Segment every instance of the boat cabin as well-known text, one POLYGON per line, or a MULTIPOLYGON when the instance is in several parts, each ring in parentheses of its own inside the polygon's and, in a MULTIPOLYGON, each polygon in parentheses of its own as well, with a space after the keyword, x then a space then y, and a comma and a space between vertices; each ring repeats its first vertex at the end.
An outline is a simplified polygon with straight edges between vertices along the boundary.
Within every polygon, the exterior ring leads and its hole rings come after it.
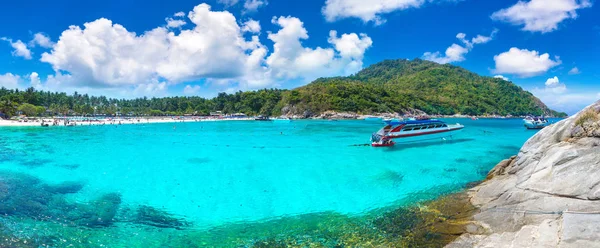
POLYGON ((396 131, 410 131, 423 130, 430 129, 447 127, 447 124, 443 123, 437 123, 433 124, 424 124, 408 125, 401 128, 401 130, 393 130, 393 132, 396 131))

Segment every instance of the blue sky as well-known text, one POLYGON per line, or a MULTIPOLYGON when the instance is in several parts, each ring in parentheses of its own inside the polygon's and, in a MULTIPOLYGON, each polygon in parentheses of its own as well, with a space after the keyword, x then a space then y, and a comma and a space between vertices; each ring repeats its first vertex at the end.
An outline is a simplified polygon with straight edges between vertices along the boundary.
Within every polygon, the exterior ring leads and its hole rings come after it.
POLYGON ((385 59, 420 58, 457 65, 485 76, 502 76, 532 92, 553 108, 571 113, 600 98, 600 41, 600 20, 595 2, 584 0, 505 0, 493 1, 461 0, 391 0, 387 1, 327 0, 288 1, 281 0, 148 1, 75 1, 71 0, 43 1, 7 1, 0 10, 0 21, 7 24, 0 31, 0 86, 25 88, 31 85, 39 89, 70 92, 74 91, 128 98, 143 96, 198 95, 210 97, 221 91, 249 90, 267 87, 290 88, 305 84, 318 77, 347 75, 385 59))

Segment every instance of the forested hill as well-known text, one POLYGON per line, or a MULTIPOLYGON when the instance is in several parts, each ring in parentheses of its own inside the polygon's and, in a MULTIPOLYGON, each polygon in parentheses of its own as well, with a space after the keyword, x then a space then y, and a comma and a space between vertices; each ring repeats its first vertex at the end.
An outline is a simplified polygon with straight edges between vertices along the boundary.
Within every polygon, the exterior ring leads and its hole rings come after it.
POLYGON ((283 106, 296 106, 296 108, 283 108, 295 110, 309 110, 317 113, 329 110, 367 113, 372 112, 387 112, 410 113, 421 111, 431 114, 439 114, 450 115, 454 114, 479 115, 489 114, 506 115, 524 115, 528 114, 562 116, 566 114, 553 111, 531 94, 515 84, 501 79, 480 76, 462 68, 447 64, 443 65, 419 59, 411 60, 387 60, 373 65, 352 76, 347 77, 321 78, 312 83, 284 94, 282 101, 283 106))
POLYGON ((28 115, 57 114, 112 114, 116 113, 142 115, 180 115, 187 114, 206 115, 213 111, 222 111, 226 113, 245 113, 249 115, 266 115, 273 116, 282 114, 312 116, 328 111, 353 112, 364 114, 397 112, 401 114, 425 112, 429 114, 504 115, 528 115, 526 114, 563 116, 567 114, 552 111, 530 93, 510 82, 490 77, 483 77, 456 66, 446 65, 416 59, 411 61, 407 60, 387 60, 373 65, 352 76, 347 77, 321 78, 305 86, 291 90, 268 89, 230 94, 221 93, 213 99, 206 99, 199 97, 176 97, 125 99, 113 99, 102 96, 92 96, 76 93, 72 95, 34 90, 30 88, 24 91, 0 88, 0 112, 12 116, 20 110, 28 115))

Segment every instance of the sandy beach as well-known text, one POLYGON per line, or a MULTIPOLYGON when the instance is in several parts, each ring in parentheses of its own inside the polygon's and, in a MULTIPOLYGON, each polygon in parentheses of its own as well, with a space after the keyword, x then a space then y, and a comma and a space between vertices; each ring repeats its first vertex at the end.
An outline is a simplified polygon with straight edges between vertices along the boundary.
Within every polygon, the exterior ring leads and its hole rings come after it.
POLYGON ((83 126, 106 125, 150 124, 159 123, 168 123, 191 122, 227 121, 242 121, 255 120, 252 118, 224 118, 220 119, 216 118, 182 118, 160 117, 151 117, 149 118, 126 118, 128 119, 121 118, 94 120, 69 120, 66 126, 64 119, 52 118, 46 118, 26 121, 10 120, 4 120, 0 119, 0 127, 32 127, 37 126, 42 127, 42 122, 49 125, 49 127, 70 126, 83 126))

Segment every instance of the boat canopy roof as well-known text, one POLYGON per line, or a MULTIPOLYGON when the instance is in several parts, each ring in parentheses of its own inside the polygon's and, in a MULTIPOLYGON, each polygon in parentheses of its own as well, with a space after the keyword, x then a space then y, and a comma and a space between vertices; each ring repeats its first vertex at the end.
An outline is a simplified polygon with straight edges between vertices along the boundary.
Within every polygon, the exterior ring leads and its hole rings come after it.
POLYGON ((400 121, 396 120, 384 121, 387 125, 397 126, 398 125, 415 125, 432 124, 445 123, 439 120, 435 120, 431 119, 433 120, 414 120, 400 121))

